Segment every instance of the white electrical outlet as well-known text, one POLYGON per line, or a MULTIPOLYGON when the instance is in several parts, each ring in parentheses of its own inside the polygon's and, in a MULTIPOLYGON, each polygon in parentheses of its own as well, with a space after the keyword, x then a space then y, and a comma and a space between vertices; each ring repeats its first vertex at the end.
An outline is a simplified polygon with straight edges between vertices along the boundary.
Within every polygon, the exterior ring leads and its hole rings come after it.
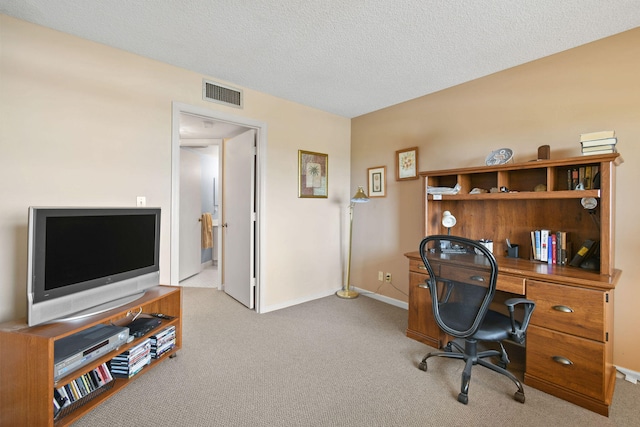
POLYGON ((146 197, 144 196, 137 196, 136 202, 136 206, 139 207, 145 207, 146 205, 146 197))
POLYGON ((378 274, 378 281, 381 281, 381 283, 384 279, 384 275, 383 271, 379 271, 378 274))
POLYGON ((391 283, 392 279, 392 277, 391 273, 386 273, 385 276, 385 280, 387 283, 391 283))

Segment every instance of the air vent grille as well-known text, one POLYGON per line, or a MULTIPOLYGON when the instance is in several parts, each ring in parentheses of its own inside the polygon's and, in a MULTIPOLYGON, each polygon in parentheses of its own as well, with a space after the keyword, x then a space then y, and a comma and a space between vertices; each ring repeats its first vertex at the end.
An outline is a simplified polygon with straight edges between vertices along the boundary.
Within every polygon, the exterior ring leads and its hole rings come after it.
POLYGON ((212 81, 204 80, 203 83, 203 99, 205 100, 239 108, 243 108, 242 91, 238 89, 223 85, 212 81))

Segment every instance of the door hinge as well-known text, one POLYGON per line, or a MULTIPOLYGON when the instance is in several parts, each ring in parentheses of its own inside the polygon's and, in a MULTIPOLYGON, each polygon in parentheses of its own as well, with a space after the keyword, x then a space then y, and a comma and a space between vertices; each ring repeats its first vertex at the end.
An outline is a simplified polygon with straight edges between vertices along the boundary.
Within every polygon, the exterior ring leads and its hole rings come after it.
POLYGON ((252 212, 251 215, 251 219, 253 222, 257 221, 257 216, 256 212, 252 212))
POLYGON ((251 278, 250 281, 250 286, 255 288, 256 286, 256 278, 251 278))
POLYGON ((605 294, 606 298, 605 296, 605 302, 608 303, 609 301, 609 294, 607 293, 605 294))
POLYGON ((605 334, 605 341, 608 342, 609 338, 609 334, 607 331, 605 334))

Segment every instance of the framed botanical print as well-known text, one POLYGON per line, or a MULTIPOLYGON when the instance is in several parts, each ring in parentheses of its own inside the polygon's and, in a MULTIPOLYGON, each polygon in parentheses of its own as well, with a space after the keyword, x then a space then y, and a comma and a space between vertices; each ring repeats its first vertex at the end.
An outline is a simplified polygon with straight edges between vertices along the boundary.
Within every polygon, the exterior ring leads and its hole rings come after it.
POLYGON ((414 147, 396 151, 396 179, 397 181, 418 179, 418 147, 414 147))
POLYGON ((386 166, 377 166, 379 167, 368 168, 368 197, 386 197, 386 166))
POLYGON ((299 189, 298 194, 299 198, 328 198, 328 155, 314 152, 298 150, 298 185, 299 189))

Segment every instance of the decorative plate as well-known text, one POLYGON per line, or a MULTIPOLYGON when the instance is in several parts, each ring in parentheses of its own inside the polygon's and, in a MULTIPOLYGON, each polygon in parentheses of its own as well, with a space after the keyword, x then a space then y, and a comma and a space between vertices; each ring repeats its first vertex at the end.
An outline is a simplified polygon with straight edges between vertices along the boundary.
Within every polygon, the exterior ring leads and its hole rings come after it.
POLYGON ((486 165, 488 166, 505 164, 511 161, 513 157, 513 151, 507 147, 492 151, 487 157, 486 160, 486 165))

